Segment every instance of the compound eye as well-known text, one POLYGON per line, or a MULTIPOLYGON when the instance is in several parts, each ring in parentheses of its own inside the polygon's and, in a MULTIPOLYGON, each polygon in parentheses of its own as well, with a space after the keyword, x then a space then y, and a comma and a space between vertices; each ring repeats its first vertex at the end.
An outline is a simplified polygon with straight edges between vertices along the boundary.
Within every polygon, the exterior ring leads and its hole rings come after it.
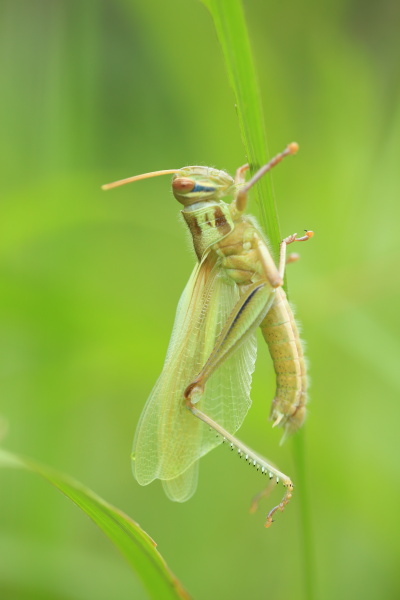
POLYGON ((183 193, 187 193, 192 191, 194 189, 195 185, 195 181, 193 181, 193 179, 183 177, 179 177, 174 179, 172 183, 172 187, 175 192, 183 193))

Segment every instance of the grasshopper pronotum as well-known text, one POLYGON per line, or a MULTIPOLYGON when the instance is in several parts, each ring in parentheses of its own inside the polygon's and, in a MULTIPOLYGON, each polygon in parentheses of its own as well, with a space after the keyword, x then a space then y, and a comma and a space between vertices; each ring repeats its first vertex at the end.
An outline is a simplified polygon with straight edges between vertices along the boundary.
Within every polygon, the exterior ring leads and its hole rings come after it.
POLYGON ((278 510, 282 511, 292 495, 293 485, 290 479, 232 435, 241 425, 250 406, 250 390, 256 355, 255 329, 259 326, 268 345, 275 369, 277 388, 270 415, 274 425, 284 427, 284 437, 300 428, 305 418, 307 394, 306 365, 297 327, 283 288, 287 245, 296 241, 306 241, 314 234, 310 231, 298 239, 296 233, 283 240, 280 246, 279 267, 275 265, 264 236, 253 218, 244 214, 249 190, 259 179, 286 156, 297 152, 298 146, 294 142, 263 167, 246 183, 245 176, 248 165, 239 168, 234 179, 225 172, 202 166, 192 166, 143 174, 102 186, 107 189, 138 180, 165 174, 173 174, 172 187, 174 196, 183 206, 182 214, 190 231, 198 261, 179 302, 173 331, 163 370, 144 408, 135 436, 132 458, 134 476, 142 486, 161 478, 165 493, 173 500, 182 502, 191 497, 197 487, 198 459, 220 443, 227 442, 239 455, 263 473, 282 481, 286 489, 282 501, 267 514, 266 528, 272 523, 272 516, 278 510), (228 195, 234 195, 230 205, 222 200, 228 195))

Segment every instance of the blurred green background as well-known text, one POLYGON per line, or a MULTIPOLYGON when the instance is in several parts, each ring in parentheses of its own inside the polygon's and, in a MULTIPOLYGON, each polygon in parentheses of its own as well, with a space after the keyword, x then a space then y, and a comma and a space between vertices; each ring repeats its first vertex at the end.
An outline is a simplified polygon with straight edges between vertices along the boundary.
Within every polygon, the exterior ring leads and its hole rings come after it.
MULTIPOLYGON (((131 476, 130 455, 135 425, 162 366, 178 300, 195 260, 179 217, 179 207, 170 194, 168 177, 150 180, 104 194, 100 184, 142 172, 194 164, 215 166, 232 172, 245 161, 234 105, 210 16, 198 0, 175 0, 152 3, 142 0, 3 0, 0 7, 0 132, 1 206, 0 229, 0 428, 5 448, 29 455, 74 476, 133 517, 157 541, 160 552, 195 599, 303 599, 298 495, 302 484, 295 479, 291 441, 279 448, 280 435, 267 420, 275 383, 267 349, 261 343, 252 393, 253 405, 239 436, 294 477, 297 495, 269 531, 262 528, 268 501, 255 516, 247 514, 251 499, 263 482, 220 447, 202 460, 199 489, 191 501, 180 506, 167 500, 158 483, 142 489, 131 476)), ((315 573, 318 599, 399 598, 399 454, 400 384, 398 318, 400 280, 398 264, 400 96, 399 44, 400 4, 390 1, 265 2, 246 0, 245 7, 262 92, 270 154, 297 140, 302 151, 273 172, 273 177, 283 234, 314 228, 316 238, 300 248, 302 260, 289 268, 289 288, 307 343, 312 382, 309 416, 305 430, 315 549, 315 573)), ((0 598, 7 600, 145 598, 135 579, 107 539, 60 495, 39 480, 20 472, 1 472, 0 477, 0 598)))

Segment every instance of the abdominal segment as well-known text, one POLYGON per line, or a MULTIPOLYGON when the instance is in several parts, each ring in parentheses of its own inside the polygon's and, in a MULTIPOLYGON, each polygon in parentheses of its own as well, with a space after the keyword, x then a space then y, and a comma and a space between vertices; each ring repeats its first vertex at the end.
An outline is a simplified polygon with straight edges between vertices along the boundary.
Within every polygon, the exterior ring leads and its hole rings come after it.
POLYGON ((305 418, 307 395, 307 383, 306 364, 301 341, 295 319, 284 290, 281 288, 276 292, 276 296, 271 308, 260 325, 264 338, 268 345, 276 375, 276 390, 274 399, 272 403, 270 417, 274 424, 285 427, 285 436, 295 432, 302 424, 305 418))

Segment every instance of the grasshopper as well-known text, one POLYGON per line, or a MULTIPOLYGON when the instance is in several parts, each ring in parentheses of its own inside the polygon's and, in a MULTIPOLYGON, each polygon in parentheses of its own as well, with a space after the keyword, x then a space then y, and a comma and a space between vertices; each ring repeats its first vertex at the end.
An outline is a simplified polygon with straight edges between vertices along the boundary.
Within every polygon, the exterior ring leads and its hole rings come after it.
POLYGON ((197 486, 199 458, 224 441, 240 456, 270 478, 282 481, 285 491, 282 501, 268 513, 265 526, 269 527, 277 510, 283 511, 292 496, 293 486, 291 479, 233 436, 241 425, 251 404, 250 391, 256 356, 255 330, 259 325, 270 352, 276 374, 276 391, 270 414, 274 426, 284 427, 284 437, 296 431, 304 422, 307 397, 307 375, 303 349, 294 317, 283 288, 285 265, 287 244, 309 240, 314 233, 308 230, 302 238, 294 234, 281 241, 278 267, 274 263, 266 239, 253 217, 245 215, 249 191, 256 182, 285 157, 297 152, 299 146, 294 142, 262 167, 247 183, 245 179, 248 164, 239 168, 234 179, 223 171, 201 166, 192 166, 143 174, 105 185, 105 190, 127 183, 165 174, 173 174, 172 189, 174 196, 183 207, 182 214, 191 234, 198 261, 179 301, 173 330, 163 370, 144 408, 135 435, 132 458, 133 473, 139 484, 146 485, 159 477, 168 497, 181 503, 192 496, 197 486), (233 195, 233 201, 229 204, 222 199, 233 195))

